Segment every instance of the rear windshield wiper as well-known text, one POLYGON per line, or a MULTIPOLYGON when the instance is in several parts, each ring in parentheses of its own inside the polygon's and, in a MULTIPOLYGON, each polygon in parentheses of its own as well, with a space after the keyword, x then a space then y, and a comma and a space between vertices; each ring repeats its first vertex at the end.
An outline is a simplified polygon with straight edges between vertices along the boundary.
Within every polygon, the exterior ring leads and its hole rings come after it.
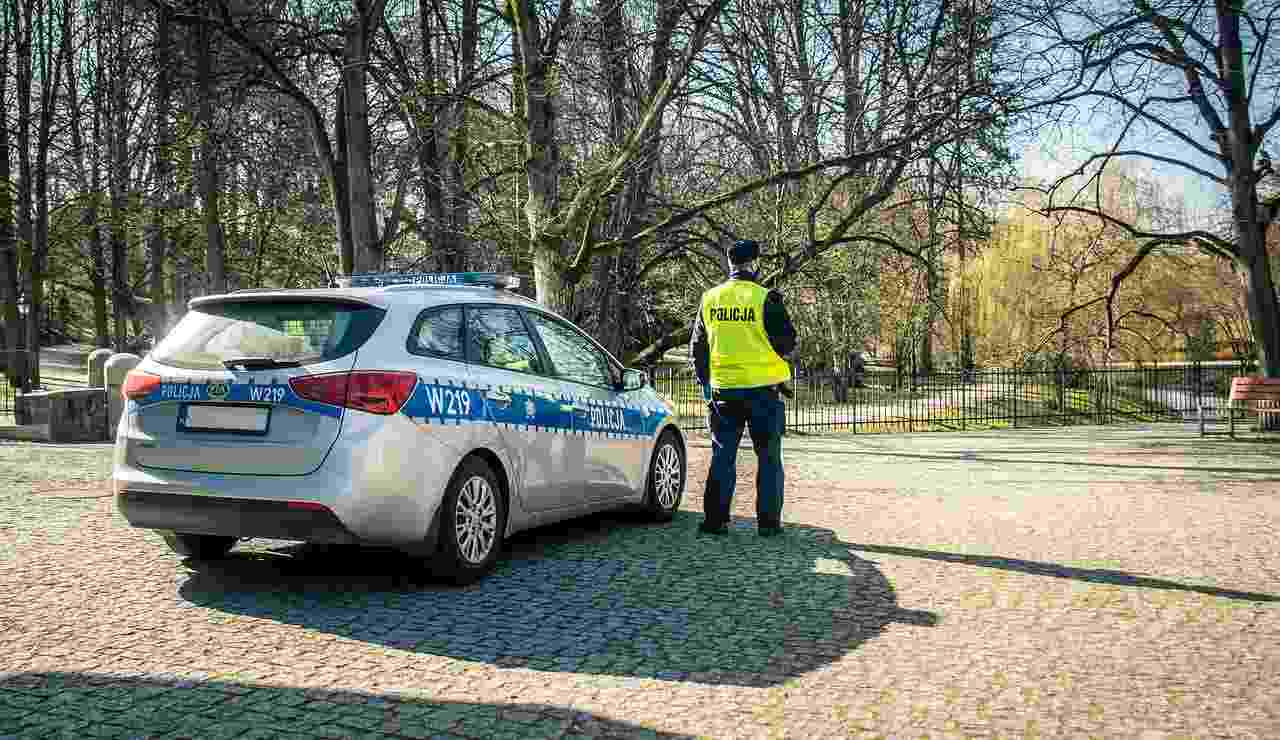
POLYGON ((246 357, 226 359, 221 362, 227 369, 238 369, 249 371, 271 369, 300 367, 300 363, 296 361, 282 360, 266 357, 246 357))

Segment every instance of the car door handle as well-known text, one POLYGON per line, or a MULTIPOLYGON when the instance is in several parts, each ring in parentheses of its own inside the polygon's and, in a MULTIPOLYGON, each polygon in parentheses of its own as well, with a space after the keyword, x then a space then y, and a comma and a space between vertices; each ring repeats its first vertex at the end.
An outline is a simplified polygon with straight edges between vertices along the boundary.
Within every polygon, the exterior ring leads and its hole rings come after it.
POLYGON ((486 398, 496 406, 504 408, 509 407, 512 402, 512 395, 502 392, 488 391, 486 394, 486 398))

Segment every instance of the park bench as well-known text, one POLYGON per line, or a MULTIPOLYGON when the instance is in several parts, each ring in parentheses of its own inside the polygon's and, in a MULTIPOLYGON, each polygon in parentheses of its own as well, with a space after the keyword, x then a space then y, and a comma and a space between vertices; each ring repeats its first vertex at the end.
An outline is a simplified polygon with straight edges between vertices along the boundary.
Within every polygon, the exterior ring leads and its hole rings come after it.
POLYGON ((1233 377, 1229 398, 1230 405, 1228 410, 1229 424, 1229 434, 1234 438, 1235 430, 1235 410, 1237 401, 1243 403, 1245 408, 1254 410, 1259 416, 1259 430, 1276 429, 1280 427, 1280 378, 1269 378, 1257 376, 1233 377))

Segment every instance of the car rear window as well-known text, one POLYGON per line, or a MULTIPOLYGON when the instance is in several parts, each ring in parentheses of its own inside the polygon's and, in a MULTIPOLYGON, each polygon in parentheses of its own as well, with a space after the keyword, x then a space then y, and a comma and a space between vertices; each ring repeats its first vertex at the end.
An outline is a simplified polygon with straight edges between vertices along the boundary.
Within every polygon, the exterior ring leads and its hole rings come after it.
POLYGON ((195 369, 223 369, 225 361, 249 358, 304 365, 337 358, 355 351, 371 336, 385 313, 382 309, 362 304, 312 300, 266 301, 211 302, 192 309, 151 353, 152 358, 166 365, 195 369))

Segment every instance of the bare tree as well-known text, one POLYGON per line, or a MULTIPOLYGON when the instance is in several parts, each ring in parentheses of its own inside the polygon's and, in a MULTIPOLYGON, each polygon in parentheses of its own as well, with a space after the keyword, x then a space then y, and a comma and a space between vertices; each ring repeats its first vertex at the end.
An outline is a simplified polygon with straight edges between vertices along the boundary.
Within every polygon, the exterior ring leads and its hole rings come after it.
POLYGON ((344 273, 381 269, 384 257, 383 245, 377 230, 368 101, 368 71, 372 38, 380 26, 387 0, 352 0, 352 6, 337 28, 319 29, 311 39, 301 36, 307 24, 288 23, 268 9, 258 11, 235 0, 216 0, 215 17, 204 20, 218 24, 220 30, 257 60, 267 84, 297 107, 307 122, 316 156, 329 188, 338 239, 341 268, 344 273), (323 108, 290 74, 285 52, 297 53, 300 42, 302 53, 332 58, 339 64, 340 80, 333 117, 333 137, 329 135, 323 108), (336 35, 342 38, 341 50, 333 49, 328 38, 336 35))
POLYGON ((516 89, 516 113, 522 132, 528 196, 524 204, 524 215, 533 252, 534 277, 538 300, 555 309, 571 313, 571 290, 588 274, 595 255, 620 248, 614 239, 606 247, 591 238, 591 225, 602 199, 619 188, 627 171, 639 157, 646 141, 660 133, 665 111, 705 42, 712 22, 720 13, 728 0, 713 0, 699 9, 686 8, 687 34, 683 48, 674 54, 680 59, 671 67, 616 151, 579 178, 580 183, 569 196, 561 191, 561 147, 564 136, 558 120, 561 103, 557 98, 556 81, 562 39, 574 16, 571 2, 562 0, 556 13, 544 18, 537 3, 514 0, 507 5, 515 35, 516 89))
POLYGON ((1267 377, 1280 377, 1280 316, 1265 236, 1267 227, 1280 219, 1280 195, 1262 196, 1258 183, 1273 171, 1265 146, 1280 121, 1280 54, 1274 42, 1280 9, 1275 3, 1248 4, 1237 0, 1191 3, 1168 0, 1145 0, 1101 5, 1085 0, 1035 1, 1021 7, 1028 22, 1022 49, 1033 51, 1024 69, 1044 83, 1043 91, 1032 104, 1032 109, 1061 113, 1087 103, 1092 112, 1110 112, 1118 130, 1109 148, 1088 158, 1075 172, 1049 187, 1055 197, 1044 212, 1074 211, 1087 214, 1125 230, 1139 244, 1130 263, 1117 276, 1121 281, 1162 244, 1192 245, 1234 263, 1243 289, 1259 364, 1267 377), (1210 229, 1164 231, 1129 222, 1096 203, 1076 198, 1079 174, 1096 179, 1116 160, 1135 159, 1177 170, 1221 187, 1229 197, 1231 213, 1230 233, 1220 234, 1210 229))
POLYGON ((27 297, 26 346, 31 353, 28 375, 33 386, 39 384, 39 353, 42 335, 41 317, 44 307, 44 284, 49 246, 49 210, 50 152, 54 138, 54 112, 63 66, 58 37, 69 32, 70 6, 64 2, 57 10, 42 0, 13 0, 15 7, 17 46, 18 135, 20 178, 18 197, 19 207, 19 231, 28 253, 23 287, 27 297))
MULTIPOLYGON (((705 150, 701 166, 722 171, 722 181, 737 183, 718 195, 684 206, 637 235, 637 239, 674 229, 720 209, 746 208, 739 216, 748 228, 761 229, 758 213, 772 213, 772 232, 764 259, 764 283, 776 287, 836 246, 861 244, 885 246, 927 265, 928 255, 904 242, 870 216, 888 203, 914 162, 926 162, 944 147, 996 123, 1018 90, 994 85, 995 65, 987 50, 996 42, 993 32, 967 33, 961 44, 952 33, 956 2, 910 3, 884 0, 840 7, 843 14, 834 19, 771 19, 760 13, 722 19, 724 41, 716 59, 700 67, 697 81, 710 90, 695 107, 701 119, 717 128, 726 148, 705 150), (803 42, 805 33, 820 33, 837 53, 824 57, 815 53, 820 44, 803 42), (772 50, 761 48, 765 27, 775 40, 772 50), (776 194, 773 203, 749 196, 768 190, 776 194), (980 58, 985 68, 975 69, 969 58, 980 58), (854 73, 859 80, 839 79, 854 73)), ((638 353, 636 362, 651 361, 668 348, 687 341, 688 329, 673 332, 638 353)), ((711 228, 722 239, 736 230, 723 223, 711 228)))
POLYGON ((20 310, 19 251, 11 163, 10 123, 7 111, 11 110, 8 86, 10 67, 10 52, 15 42, 17 3, 5 2, 0 5, 0 95, 0 109, 6 112, 0 119, 0 297, 3 301, 3 347, 6 351, 4 371, 11 385, 26 385, 25 354, 21 352, 25 344, 20 327, 20 310))

